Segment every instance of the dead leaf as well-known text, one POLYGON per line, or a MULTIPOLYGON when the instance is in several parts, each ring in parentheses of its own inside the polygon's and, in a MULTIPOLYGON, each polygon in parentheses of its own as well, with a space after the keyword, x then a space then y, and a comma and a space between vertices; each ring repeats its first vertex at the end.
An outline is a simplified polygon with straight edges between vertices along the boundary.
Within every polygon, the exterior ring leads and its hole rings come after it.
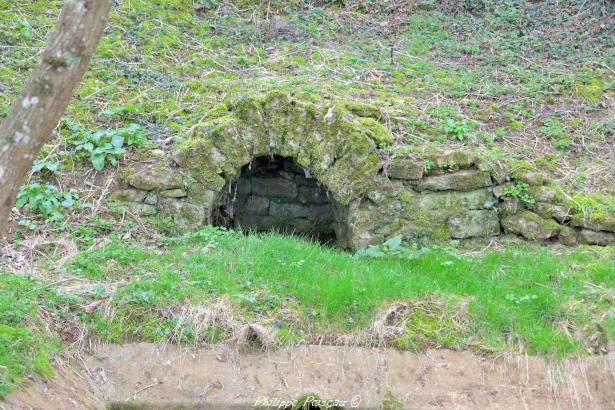
POLYGON ((87 313, 91 313, 97 309, 103 302, 103 300, 97 300, 93 302, 92 302, 84 307, 84 311, 87 313))

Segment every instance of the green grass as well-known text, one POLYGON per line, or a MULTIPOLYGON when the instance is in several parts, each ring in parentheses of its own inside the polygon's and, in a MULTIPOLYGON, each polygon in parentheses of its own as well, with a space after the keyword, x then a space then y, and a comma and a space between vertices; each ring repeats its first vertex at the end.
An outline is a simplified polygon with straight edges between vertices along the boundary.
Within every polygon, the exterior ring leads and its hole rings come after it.
POLYGON ((27 375, 37 375, 47 377, 53 374, 51 359, 53 353, 57 351, 59 345, 57 339, 41 331, 41 321, 39 315, 39 309, 55 309, 55 305, 58 301, 57 297, 39 282, 9 274, 0 274, 0 399, 18 386, 25 384, 27 375))
POLYGON ((450 247, 434 247, 417 252, 409 259, 388 255, 376 258, 358 257, 295 237, 276 234, 247 235, 208 228, 193 234, 148 245, 117 239, 99 249, 81 252, 64 270, 87 281, 76 282, 86 286, 61 295, 52 276, 48 282, 10 274, 0 275, 0 398, 24 383, 30 376, 49 377, 52 373, 51 359, 60 347, 59 338, 45 329, 45 322, 81 323, 90 336, 105 342, 160 341, 214 344, 227 342, 243 323, 258 323, 275 333, 276 346, 317 341, 335 342, 340 335, 367 346, 377 342, 372 326, 381 311, 398 301, 409 307, 406 315, 392 323, 397 331, 388 340, 389 345, 404 350, 421 350, 432 347, 470 350, 490 354, 522 350, 529 353, 557 359, 573 355, 599 353, 615 339, 614 295, 615 269, 614 248, 584 248, 558 255, 539 247, 512 248, 475 257, 461 256, 450 247), (87 313, 83 307, 97 300, 108 300, 109 307, 87 313))
MULTIPOLYGON (((395 258, 360 258, 296 238, 274 234, 244 236, 239 233, 217 231, 212 228, 179 240, 168 241, 161 249, 146 250, 114 243, 93 252, 80 253, 70 269, 73 273, 104 282, 131 279, 111 296, 117 315, 108 319, 97 315, 89 319, 102 331, 103 338, 114 341, 141 339, 159 340, 172 335, 179 319, 179 307, 186 304, 205 305, 224 297, 230 300, 235 312, 246 320, 260 321, 283 330, 280 337, 285 340, 309 340, 317 335, 340 335, 367 329, 381 307, 395 301, 432 301, 431 307, 427 312, 413 314, 406 325, 406 331, 395 344, 403 348, 438 346, 500 351, 517 348, 520 343, 531 354, 562 356, 587 351, 589 338, 595 334, 612 339, 615 335, 615 320, 612 309, 612 289, 615 284, 615 267, 612 256, 600 257, 587 250, 578 250, 560 257, 540 248, 525 248, 489 253, 480 257, 463 257, 442 248, 434 248, 411 260, 395 258), (454 326, 451 320, 461 317, 464 322, 463 330, 454 326), (289 309, 297 317, 289 321, 283 317, 289 309)), ((202 336, 185 331, 185 341, 200 340, 202 336)))

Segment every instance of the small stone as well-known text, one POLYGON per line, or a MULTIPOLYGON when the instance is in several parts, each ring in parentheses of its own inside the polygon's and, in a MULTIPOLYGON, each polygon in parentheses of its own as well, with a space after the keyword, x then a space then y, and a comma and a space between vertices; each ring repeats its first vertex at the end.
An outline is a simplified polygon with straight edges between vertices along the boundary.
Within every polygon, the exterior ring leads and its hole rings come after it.
POLYGON ((587 229, 582 229, 579 234, 579 240, 583 243, 594 245, 599 245, 604 246, 609 245, 615 243, 615 234, 608 232, 595 231, 587 229))
POLYGON ((494 198, 487 188, 464 192, 442 192, 424 193, 418 196, 417 207, 428 210, 434 209, 449 208, 482 209, 486 207, 494 198))
POLYGON ((506 191, 514 187, 516 185, 512 182, 508 182, 503 184, 494 186, 492 190, 493 193, 495 197, 499 198, 504 196, 506 191))
POLYGON ((562 226, 560 231, 558 237, 559 242, 566 246, 576 246, 578 243, 578 237, 577 233, 574 229, 567 226, 562 226))
POLYGON ((455 216, 449 219, 449 231, 453 239, 462 239, 476 237, 488 237, 498 235, 500 234, 500 224, 496 210, 473 210, 459 216, 455 216))
POLYGON ((388 177, 394 179, 414 180, 418 180, 423 177, 424 167, 424 161, 419 159, 403 158, 393 158, 386 172, 388 177))
POLYGON ((182 189, 170 189, 172 190, 167 190, 160 192, 160 196, 168 198, 179 198, 186 197, 187 195, 186 191, 182 189))
POLYGON ((136 188, 149 191, 152 190, 167 190, 182 187, 182 176, 177 171, 163 163, 159 163, 154 165, 147 165, 137 170, 132 174, 127 177, 128 184, 136 188))
POLYGON ((561 226, 551 219, 544 219, 532 212, 528 211, 522 211, 522 212, 502 218, 501 223, 502 226, 506 232, 518 234, 529 240, 543 240, 551 238, 557 235, 561 231, 561 226))
POLYGON ((551 186, 547 186, 541 185, 539 186, 530 186, 528 189, 528 194, 532 197, 537 201, 542 202, 552 202, 556 200, 558 195, 556 189, 551 186))
POLYGON ((130 202, 124 202, 119 204, 124 207, 127 211, 133 214, 143 217, 155 215, 157 212, 156 206, 146 204, 130 202))
POLYGON ((518 198, 514 197, 503 197, 501 201, 498 206, 499 211, 503 215, 511 215, 516 213, 523 209, 523 203, 518 198))
POLYGON ((298 195, 297 199, 302 203, 307 204, 319 204, 328 202, 326 191, 321 188, 317 186, 310 186, 312 187, 305 186, 301 186, 298 190, 298 195))
POLYGON ((493 180, 498 184, 503 184, 510 179, 510 170, 506 163, 502 161, 487 161, 489 160, 478 160, 477 167, 480 170, 485 171, 490 173, 493 180))
POLYGON ((127 188, 110 193, 107 197, 107 201, 112 202, 141 202, 144 200, 148 193, 144 191, 130 188, 127 188))
POLYGON ((268 198, 252 195, 246 200, 245 208, 249 214, 254 215, 265 215, 269 214, 270 202, 268 198))
POLYGON ((545 174, 537 170, 529 169, 521 169, 514 172, 514 176, 516 180, 523 181, 530 185, 547 185, 553 181, 545 174))
POLYGON ((484 171, 466 170, 448 174, 432 176, 423 179, 417 184, 417 189, 421 190, 442 191, 447 190, 468 191, 492 185, 490 174, 484 171))
POLYGON ((570 209, 564 206, 550 203, 540 202, 531 205, 531 209, 538 214, 544 217, 549 218, 553 218, 561 223, 569 221, 571 216, 570 209))
POLYGON ((447 151, 433 155, 428 157, 434 164, 436 168, 454 167, 463 168, 469 168, 477 162, 478 158, 474 153, 468 151, 456 150, 451 151, 447 151))
POLYGON ((158 201, 158 198, 155 192, 151 192, 145 197, 144 202, 145 203, 151 205, 156 205, 158 201))
POLYGON ((297 186, 291 181, 286 180, 282 178, 268 177, 252 177, 252 191, 258 195, 270 197, 291 198, 295 198, 298 193, 297 186))
POLYGON ((203 225, 206 219, 204 207, 192 204, 173 198, 161 198, 159 203, 161 214, 171 217, 177 226, 184 229, 195 229, 203 225))

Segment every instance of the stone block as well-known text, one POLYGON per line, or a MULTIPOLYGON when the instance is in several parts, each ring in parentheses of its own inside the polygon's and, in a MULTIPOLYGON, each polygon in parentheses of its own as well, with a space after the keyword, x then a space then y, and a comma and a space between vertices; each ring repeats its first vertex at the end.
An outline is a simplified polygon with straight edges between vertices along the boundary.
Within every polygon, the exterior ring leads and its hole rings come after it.
POLYGON ((477 237, 486 237, 495 236, 500 234, 500 224, 496 210, 473 210, 458 216, 451 217, 449 220, 449 231, 452 238, 457 239, 463 239, 477 237))
POLYGON ((521 200, 515 197, 503 197, 501 201, 498 206, 498 209, 502 215, 510 215, 515 214, 523 209, 523 204, 521 200))
POLYGON ((450 190, 465 191, 469 191, 485 187, 491 186, 492 184, 491 178, 489 173, 485 171, 468 170, 464 170, 458 172, 432 176, 427 177, 421 180, 417 185, 417 189, 421 190, 440 191, 450 190))
POLYGON ((536 213, 546 218, 553 218, 561 223, 569 221, 571 216, 570 209, 564 206, 550 203, 540 202, 537 202, 529 207, 536 213))
POLYGON ((209 206, 214 202, 217 195, 215 191, 209 189, 204 185, 199 183, 195 183, 190 185, 187 189, 187 195, 188 202, 198 205, 209 206))
POLYGON ((567 226, 562 226, 560 231, 558 237, 559 242, 566 246, 576 246, 578 243, 578 235, 576 230, 567 226))
POLYGON ((151 216, 156 215, 157 211, 156 207, 152 205, 140 203, 130 202, 119 202, 118 204, 125 208, 128 212, 142 217, 151 216))
POLYGON ((578 214, 573 216, 572 220, 571 225, 576 227, 580 227, 592 230, 599 231, 615 232, 615 215, 606 211, 596 214, 589 214, 586 218, 582 215, 578 214))
POLYGON ((551 219, 545 219, 534 213, 529 211, 522 211, 522 212, 502 218, 501 225, 507 233, 514 233, 520 235, 529 240, 545 240, 556 236, 561 230, 561 226, 551 219))
POLYGON ((402 158, 393 158, 386 172, 388 177, 393 179, 412 180, 420 180, 423 176, 425 163, 422 159, 402 158))
POLYGON ((327 197, 326 192, 321 188, 317 186, 300 186, 298 189, 298 195, 297 200, 305 204, 319 204, 326 203, 330 200, 327 197))
POLYGON ((148 193, 144 191, 131 188, 127 188, 110 193, 107 197, 107 202, 141 202, 144 200, 148 193))
POLYGON ((518 169, 513 173, 515 179, 525 182, 530 185, 546 185, 552 183, 552 180, 544 173, 540 171, 532 169, 518 169))
POLYGON ((161 190, 160 195, 161 197, 170 198, 180 198, 188 196, 185 190, 176 188, 178 189, 174 189, 162 191, 161 190))
POLYGON ((435 168, 457 167, 460 168, 468 168, 475 164, 478 159, 477 155, 473 153, 468 151, 456 150, 451 150, 428 156, 428 159, 434 162, 435 168))
POLYGON ((286 180, 282 178, 268 177, 252 177, 252 191, 256 194, 261 196, 285 198, 295 198, 298 194, 297 186, 291 181, 286 180))
POLYGON ((534 185, 528 188, 528 194, 532 197, 539 202, 548 202, 548 203, 556 201, 558 196, 557 190, 552 186, 539 185, 539 186, 534 185))
POLYGON ((265 215, 269 214, 270 210, 270 202, 268 198, 252 195, 248 197, 244 206, 244 210, 248 213, 252 215, 265 215))
POLYGON ((237 194, 241 196, 245 196, 250 194, 251 192, 252 194, 252 183, 251 178, 240 178, 237 182, 237 194))
POLYGON ((494 201, 493 194, 486 188, 477 190, 464 192, 456 192, 452 191, 446 192, 434 192, 424 193, 419 195, 416 203, 418 208, 427 210, 447 208, 482 209, 494 201))
POLYGON ((156 205, 158 202, 158 195, 154 192, 149 192, 148 194, 143 201, 146 204, 152 205, 156 205))
POLYGON ((615 234, 609 232, 595 231, 587 229, 582 229, 579 233, 579 239, 581 243, 604 246, 614 244, 615 242, 615 234))
POLYGON ((195 229, 204 224, 206 218, 205 211, 205 207, 193 204, 174 198, 161 198, 160 200, 159 207, 162 215, 171 217, 176 226, 186 229, 195 229))
POLYGON ((148 164, 137 169, 127 177, 128 184, 133 187, 144 190, 166 190, 178 188, 181 188, 183 184, 183 179, 180 173, 175 169, 164 163, 159 163, 157 164, 148 164))
POLYGON ((235 219, 235 227, 247 231, 264 231, 271 230, 274 225, 276 221, 274 217, 268 216, 263 216, 244 214, 238 214, 235 219))

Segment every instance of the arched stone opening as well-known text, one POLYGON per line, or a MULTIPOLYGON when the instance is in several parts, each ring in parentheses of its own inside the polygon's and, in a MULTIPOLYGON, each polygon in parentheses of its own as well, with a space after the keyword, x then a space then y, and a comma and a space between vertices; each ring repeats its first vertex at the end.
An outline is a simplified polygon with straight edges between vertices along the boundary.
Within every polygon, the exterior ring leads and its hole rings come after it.
POLYGON ((236 229, 249 232, 260 232, 273 231, 304 236, 331 245, 344 246, 338 238, 345 230, 342 222, 345 208, 337 203, 322 184, 306 169, 296 164, 292 158, 275 155, 258 157, 242 167, 235 178, 227 183, 220 192, 211 210, 211 220, 213 225, 236 229))

